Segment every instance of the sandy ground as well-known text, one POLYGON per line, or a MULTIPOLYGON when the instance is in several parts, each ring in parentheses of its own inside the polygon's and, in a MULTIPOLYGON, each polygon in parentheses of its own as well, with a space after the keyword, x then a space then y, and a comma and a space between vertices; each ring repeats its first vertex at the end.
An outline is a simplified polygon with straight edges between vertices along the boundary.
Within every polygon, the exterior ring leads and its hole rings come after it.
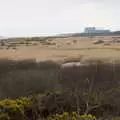
POLYGON ((62 60, 66 58, 71 58, 78 57, 78 58, 82 56, 83 59, 101 59, 116 60, 120 60, 120 43, 108 45, 109 46, 102 45, 104 44, 95 45, 91 42, 94 40, 99 40, 97 39, 106 40, 110 40, 114 38, 108 36, 106 37, 97 37, 93 38, 83 37, 79 37, 61 38, 57 38, 52 40, 51 43, 56 43, 56 45, 42 45, 39 43, 38 45, 30 46, 22 46, 24 45, 18 46, 16 50, 8 49, 10 50, 4 49, 0 49, 0 58, 2 59, 6 58, 11 59, 16 59, 14 60, 21 59, 28 59, 45 60, 62 60))

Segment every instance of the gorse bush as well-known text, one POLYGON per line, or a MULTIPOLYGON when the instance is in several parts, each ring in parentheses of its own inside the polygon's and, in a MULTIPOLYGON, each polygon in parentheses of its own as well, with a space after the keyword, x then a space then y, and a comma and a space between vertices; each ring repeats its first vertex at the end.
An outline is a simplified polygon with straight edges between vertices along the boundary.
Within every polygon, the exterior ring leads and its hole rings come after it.
POLYGON ((80 115, 75 112, 70 113, 66 112, 62 113, 64 114, 59 114, 53 115, 53 116, 48 118, 48 120, 96 120, 96 117, 91 115, 80 115))
POLYGON ((16 101, 12 100, 10 100, 6 99, 6 100, 0 102, 1 117, 4 118, 4 117, 7 118, 5 117, 15 119, 17 120, 17 118, 23 120, 24 120, 24 110, 21 105, 18 105, 16 101))
POLYGON ((10 118, 7 113, 1 113, 0 116, 0 120, 10 120, 10 118))
POLYGON ((35 104, 32 100, 33 99, 25 97, 23 98, 22 98, 14 100, 6 99, 2 101, 0 101, 0 120, 28 120, 34 118, 32 119, 36 119, 36 114, 34 113, 37 112, 37 110, 35 104), (35 110, 35 112, 33 111, 35 110))

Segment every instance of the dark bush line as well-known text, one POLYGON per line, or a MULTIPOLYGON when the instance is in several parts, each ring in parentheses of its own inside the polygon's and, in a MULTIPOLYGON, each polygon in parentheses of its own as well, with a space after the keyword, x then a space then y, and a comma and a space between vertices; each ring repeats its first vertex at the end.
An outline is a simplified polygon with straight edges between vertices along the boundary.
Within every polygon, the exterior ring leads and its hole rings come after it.
POLYGON ((0 91, 0 99, 3 99, 7 97, 10 98, 14 98, 18 96, 24 96, 28 95, 32 93, 38 93, 51 90, 52 89, 54 89, 55 85, 56 82, 57 84, 58 75, 60 68, 59 64, 56 63, 52 61, 49 61, 37 62, 34 60, 26 60, 18 61, 10 60, 4 59, 6 60, 0 60, 0 91), (55 80, 57 81, 52 81, 55 80))
POLYGON ((6 92, 4 93, 5 95, 7 91, 8 92, 7 96, 9 97, 18 95, 26 95, 29 93, 36 93, 59 89, 59 90, 63 89, 86 88, 88 87, 88 82, 94 81, 94 89, 103 89, 103 91, 106 89, 113 88, 111 87, 116 86, 119 84, 120 76, 120 64, 117 63, 115 64, 101 63, 103 62, 97 61, 91 62, 86 66, 72 67, 60 68, 60 65, 52 61, 49 61, 37 62, 34 60, 24 60, 20 61, 8 60, 4 59, 6 60, 0 60, 0 87, 1 91, 6 92), (16 94, 13 93, 16 92, 16 94))
POLYGON ((90 81, 94 81, 94 88, 99 88, 106 89, 114 85, 115 85, 119 84, 120 76, 120 64, 113 64, 115 65, 111 64, 90 64, 86 66, 76 67, 67 67, 61 70, 61 79, 60 81, 62 85, 69 88, 70 87, 75 87, 75 86, 77 87, 81 87, 85 88, 86 84, 87 81, 92 82, 90 81), (74 86, 73 86, 73 82, 74 82, 74 86))
POLYGON ((15 60, 3 59, 1 60, 0 61, 0 67, 1 71, 7 72, 13 70, 28 69, 40 69, 38 68, 42 69, 46 69, 47 68, 48 69, 60 67, 58 66, 60 65, 52 61, 47 61, 35 62, 37 61, 33 59, 31 60, 15 60))

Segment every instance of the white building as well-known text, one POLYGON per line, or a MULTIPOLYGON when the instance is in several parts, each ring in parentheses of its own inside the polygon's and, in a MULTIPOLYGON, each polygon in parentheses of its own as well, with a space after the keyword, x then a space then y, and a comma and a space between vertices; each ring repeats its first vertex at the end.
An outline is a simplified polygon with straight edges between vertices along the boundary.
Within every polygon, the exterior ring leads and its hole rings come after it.
POLYGON ((97 29, 94 27, 88 27, 84 29, 84 33, 110 33, 110 30, 98 29, 97 29))

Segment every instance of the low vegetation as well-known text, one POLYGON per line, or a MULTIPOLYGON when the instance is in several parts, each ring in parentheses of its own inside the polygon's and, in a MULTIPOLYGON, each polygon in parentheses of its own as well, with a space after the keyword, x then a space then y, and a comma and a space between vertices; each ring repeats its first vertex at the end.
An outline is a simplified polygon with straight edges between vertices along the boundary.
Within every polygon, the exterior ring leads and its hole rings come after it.
POLYGON ((37 118, 37 108, 35 104, 36 104, 32 99, 31 97, 23 97, 25 98, 21 98, 14 100, 6 99, 2 101, 0 101, 0 120, 31 120, 29 119, 36 120, 37 118))
POLYGON ((42 119, 49 120, 109 120, 119 120, 120 112, 120 103, 119 105, 120 97, 120 61, 114 61, 114 63, 108 63, 100 61, 95 61, 83 62, 87 65, 79 66, 74 66, 61 68, 61 65, 52 61, 38 62, 34 60, 15 61, 11 60, 6 60, 4 59, 0 61, 0 100, 1 98, 0 105, 0 120, 44 120, 42 119))

